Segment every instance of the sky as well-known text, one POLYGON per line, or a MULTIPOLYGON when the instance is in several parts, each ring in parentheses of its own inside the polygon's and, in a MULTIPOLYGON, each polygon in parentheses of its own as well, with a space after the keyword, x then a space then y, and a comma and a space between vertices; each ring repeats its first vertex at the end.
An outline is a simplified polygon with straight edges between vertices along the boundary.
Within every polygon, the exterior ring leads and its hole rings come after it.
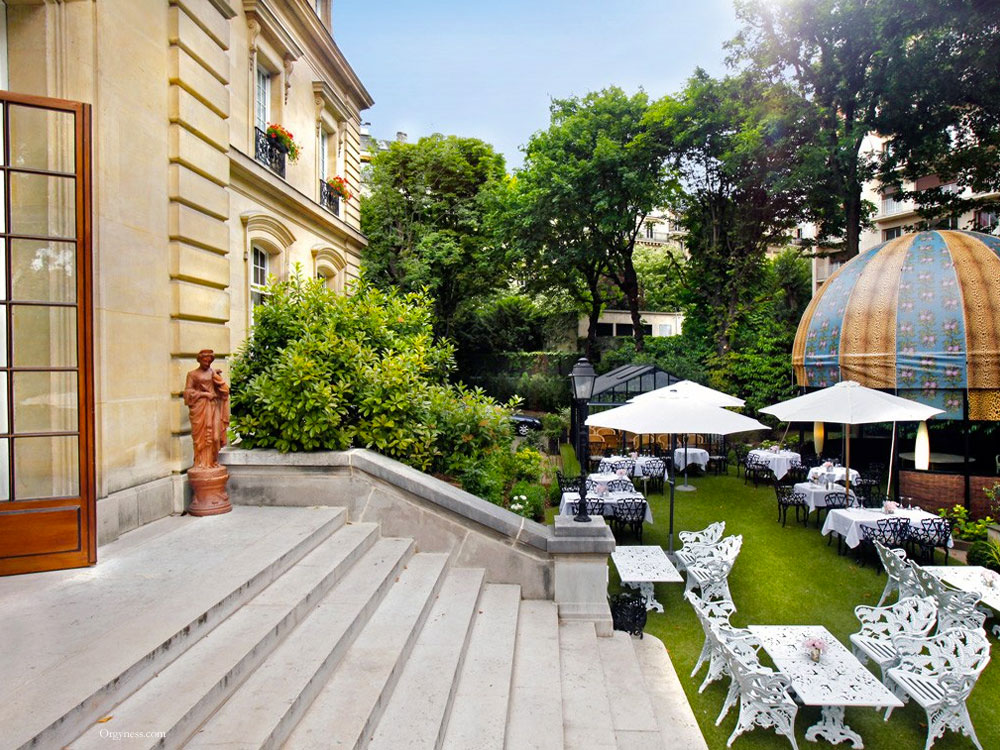
POLYGON ((735 35, 737 27, 731 0, 626 0, 607 2, 559 0, 372 0, 368 2, 333 1, 334 38, 376 103, 361 115, 376 138, 393 139, 397 131, 407 132, 410 141, 436 132, 483 139, 505 155, 509 168, 521 166, 520 148, 534 132, 548 127, 550 99, 578 96, 616 84, 630 94, 642 88, 653 98, 678 92, 698 65, 716 76, 726 72, 724 42, 735 35))

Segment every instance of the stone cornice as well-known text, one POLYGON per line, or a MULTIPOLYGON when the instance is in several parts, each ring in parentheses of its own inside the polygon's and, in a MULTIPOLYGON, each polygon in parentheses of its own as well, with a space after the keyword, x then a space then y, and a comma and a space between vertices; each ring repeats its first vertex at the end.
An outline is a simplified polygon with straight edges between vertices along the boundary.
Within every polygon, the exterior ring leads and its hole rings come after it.
POLYGON ((317 103, 322 102, 322 107, 333 112, 339 121, 346 121, 350 119, 352 115, 351 111, 347 105, 330 85, 324 81, 313 81, 312 85, 314 94, 317 100, 317 103))
POLYGON ((275 44, 280 55, 286 59, 296 60, 302 56, 303 50, 296 40, 293 34, 274 11, 269 0, 241 0, 248 22, 253 21, 259 24, 262 33, 275 44))
POLYGON ((346 243, 347 249, 357 254, 369 243, 363 234, 323 208, 316 202, 273 174, 265 167, 231 146, 229 151, 230 167, 230 188, 247 196, 266 203, 290 221, 305 222, 316 234, 325 235, 331 243, 337 240, 346 243))

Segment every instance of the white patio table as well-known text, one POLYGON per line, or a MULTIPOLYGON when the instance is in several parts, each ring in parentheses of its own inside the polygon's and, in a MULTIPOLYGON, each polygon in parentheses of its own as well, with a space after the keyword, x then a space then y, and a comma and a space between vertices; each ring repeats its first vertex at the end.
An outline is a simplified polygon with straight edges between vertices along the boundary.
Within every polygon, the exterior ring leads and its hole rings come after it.
POLYGON ((634 485, 628 476, 620 476, 613 472, 596 472, 588 475, 588 479, 597 484, 606 484, 613 480, 619 480, 623 479, 627 480, 634 490, 634 485))
POLYGON ((688 447, 686 461, 685 460, 685 448, 677 448, 674 452, 674 461, 675 469, 679 471, 683 470, 687 465, 696 464, 705 469, 708 463, 710 454, 707 450, 688 447))
MULTIPOLYGON (((826 469, 822 466, 816 466, 809 469, 807 477, 810 481, 829 481, 831 482, 844 481, 847 475, 846 467, 842 466, 834 466, 826 469)), ((856 469, 850 469, 850 480, 853 486, 860 478, 860 474, 856 469)))
MULTIPOLYGON (((641 493, 635 492, 610 492, 602 496, 589 492, 588 497, 592 499, 601 499, 604 503, 604 514, 606 518, 614 517, 618 501, 622 499, 632 499, 645 500, 641 493)), ((559 512, 562 515, 574 515, 572 504, 579 500, 579 492, 564 492, 561 497, 559 512)), ((646 523, 653 523, 653 517, 647 501, 644 519, 646 523)))
POLYGON ((823 626, 754 626, 748 628, 758 639, 778 670, 789 679, 792 687, 803 704, 822 707, 820 721, 808 728, 805 734, 807 741, 816 741, 819 736, 834 744, 849 740, 856 750, 863 748, 862 738, 845 724, 844 718, 846 706, 860 706, 881 709, 888 707, 902 707, 902 702, 894 695, 843 645, 823 626), (802 644, 809 639, 821 639, 827 644, 819 662, 814 662, 802 644))
POLYGON ((980 594, 981 602, 996 611, 1000 612, 1000 574, 987 568, 979 566, 923 566, 924 570, 934 575, 947 584, 959 590, 980 594))
POLYGON ((623 584, 640 591, 647 610, 655 609, 662 614, 664 607, 655 599, 654 582, 682 583, 684 579, 667 557, 663 548, 653 545, 618 546, 611 555, 623 584))
MULTIPOLYGON (((826 496, 828 493, 837 492, 842 495, 844 494, 844 487, 836 485, 829 489, 824 485, 814 484, 810 482, 803 482, 794 484, 794 490, 805 495, 808 509, 811 512, 817 509, 826 507, 826 496)), ((856 504, 856 497, 853 491, 850 494, 851 502, 856 504)))
POLYGON ((853 548, 857 547, 861 541, 861 526, 867 526, 876 527, 879 520, 889 518, 905 518, 913 526, 919 527, 922 521, 926 519, 937 519, 937 516, 918 508, 907 509, 899 508, 892 514, 887 514, 878 509, 852 508, 831 510, 827 515, 821 533, 826 535, 833 531, 838 533, 844 540, 848 547, 853 548))
POLYGON ((652 460, 663 460, 661 459, 656 459, 652 456, 641 455, 632 460, 630 456, 614 455, 613 456, 602 458, 598 470, 602 473, 614 473, 611 468, 615 461, 630 460, 634 461, 632 473, 633 477, 643 477, 642 468, 644 465, 652 460))
POLYGON ((800 454, 795 452, 786 450, 777 452, 767 449, 756 449, 749 452, 749 455, 757 458, 767 464, 774 474, 776 478, 780 479, 786 474, 792 462, 801 460, 800 454))

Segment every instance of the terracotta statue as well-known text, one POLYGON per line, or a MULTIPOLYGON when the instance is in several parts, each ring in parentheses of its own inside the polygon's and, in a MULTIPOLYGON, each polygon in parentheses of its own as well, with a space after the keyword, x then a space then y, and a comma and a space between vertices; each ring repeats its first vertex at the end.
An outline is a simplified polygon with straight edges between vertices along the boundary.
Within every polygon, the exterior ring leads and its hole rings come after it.
POLYGON ((229 387, 222 378, 221 370, 212 370, 211 365, 215 359, 213 350, 204 349, 198 353, 199 367, 187 374, 183 396, 185 404, 189 407, 191 433, 194 449, 194 463, 187 475, 194 494, 194 499, 188 511, 191 515, 210 515, 228 512, 231 508, 226 490, 228 471, 218 463, 219 452, 226 443, 226 434, 229 422, 229 387))

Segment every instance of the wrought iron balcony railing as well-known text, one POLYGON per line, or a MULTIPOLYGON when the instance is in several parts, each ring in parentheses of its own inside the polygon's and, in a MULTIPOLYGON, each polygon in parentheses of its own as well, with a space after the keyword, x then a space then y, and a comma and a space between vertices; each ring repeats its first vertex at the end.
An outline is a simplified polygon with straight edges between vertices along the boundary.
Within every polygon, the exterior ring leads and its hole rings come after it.
POLYGON ((286 149, 277 141, 271 138, 259 128, 255 128, 255 159, 284 179, 285 173, 286 149))
POLYGON ((332 190, 326 181, 320 179, 320 204, 329 211, 338 216, 340 215, 340 196, 332 190))

